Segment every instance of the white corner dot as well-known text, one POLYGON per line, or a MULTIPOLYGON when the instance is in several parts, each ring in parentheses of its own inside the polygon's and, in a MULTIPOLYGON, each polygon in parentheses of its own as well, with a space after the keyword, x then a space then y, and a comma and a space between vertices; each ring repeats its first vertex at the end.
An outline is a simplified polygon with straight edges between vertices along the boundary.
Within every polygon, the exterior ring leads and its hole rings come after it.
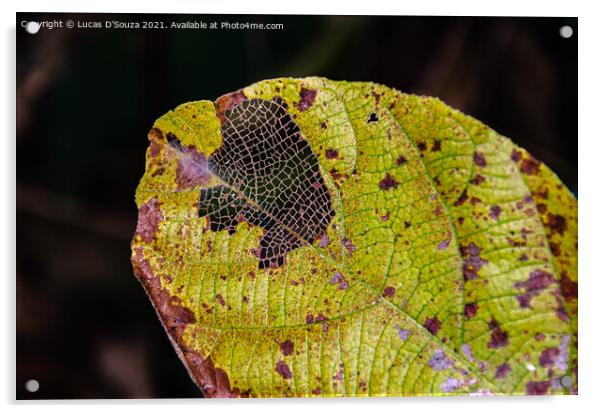
POLYGON ((40 29, 40 25, 39 23, 34 21, 27 22, 25 29, 28 33, 32 34, 36 34, 39 30, 40 29))
POLYGON ((561 37, 567 39, 573 36, 573 29, 569 26, 562 26, 559 31, 561 37))
POLYGON ((25 389, 29 392, 33 393, 38 391, 40 386, 40 385, 38 381, 34 379, 29 379, 25 384, 25 389))
POLYGON ((565 388, 570 388, 572 385, 572 378, 569 376, 563 376, 560 381, 560 384, 565 388))

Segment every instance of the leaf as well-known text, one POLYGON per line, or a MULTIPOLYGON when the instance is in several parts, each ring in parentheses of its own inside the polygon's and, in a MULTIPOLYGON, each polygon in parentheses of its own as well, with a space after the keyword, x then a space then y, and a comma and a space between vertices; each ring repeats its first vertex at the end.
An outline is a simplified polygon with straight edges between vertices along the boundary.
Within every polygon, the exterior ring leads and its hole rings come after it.
POLYGON ((322 78, 265 80, 216 100, 186 103, 158 119, 149 134, 145 173, 135 194, 140 216, 132 245, 132 263, 185 367, 206 397, 379 396, 467 394, 560 394, 577 392, 577 201, 551 170, 526 152, 488 127, 433 98, 409 95, 372 83, 330 81, 322 78))

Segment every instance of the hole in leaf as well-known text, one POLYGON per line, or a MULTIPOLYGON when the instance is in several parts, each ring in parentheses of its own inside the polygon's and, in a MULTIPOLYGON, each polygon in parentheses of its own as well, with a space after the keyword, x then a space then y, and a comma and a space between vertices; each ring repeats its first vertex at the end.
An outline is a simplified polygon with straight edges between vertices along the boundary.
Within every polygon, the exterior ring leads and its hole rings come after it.
POLYGON ((317 158, 309 145, 302 137, 299 127, 282 105, 277 102, 260 99, 251 99, 243 102, 226 112, 222 129, 223 143, 208 159, 208 169, 223 181, 223 185, 202 189, 199 198, 199 217, 208 217, 211 230, 216 231, 226 230, 230 233, 234 233, 238 224, 243 221, 262 227, 265 231, 260 241, 259 252, 259 268, 281 267, 287 254, 307 243, 312 243, 323 236, 334 214, 331 205, 331 198, 320 172, 317 158))

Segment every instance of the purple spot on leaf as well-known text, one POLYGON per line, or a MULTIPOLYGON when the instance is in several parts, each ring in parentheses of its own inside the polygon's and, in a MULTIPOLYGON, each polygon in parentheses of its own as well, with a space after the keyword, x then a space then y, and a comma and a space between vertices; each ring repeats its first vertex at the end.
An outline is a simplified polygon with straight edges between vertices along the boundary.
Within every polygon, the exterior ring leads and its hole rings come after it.
POLYGON ((292 373, 289 367, 284 361, 280 360, 279 360, 276 365, 275 371, 281 376, 285 379, 291 379, 292 377, 292 373))
POLYGON ((439 250, 443 250, 447 248, 449 246, 451 239, 446 239, 438 244, 438 248, 439 250))
POLYGON ((506 363, 504 363, 498 367, 496 371, 495 378, 498 379, 504 379, 511 370, 511 366, 506 363))
POLYGON ((454 364, 454 360, 451 359, 446 356, 443 350, 437 349, 429 361, 428 364, 433 370, 437 371, 446 370, 454 364))
POLYGON ((449 393, 454 391, 458 389, 463 383, 461 380, 451 377, 449 377, 442 383, 440 387, 441 391, 445 393, 449 393))
POLYGON ((404 329, 399 326, 400 325, 395 325, 396 330, 399 338, 404 341, 408 339, 410 335, 410 330, 404 329))
POLYGON ((441 326, 441 324, 437 317, 433 317, 431 318, 426 318, 424 324, 424 326, 431 334, 436 335, 439 330, 440 330, 441 326))
POLYGON ((292 341, 290 340, 286 340, 280 344, 281 351, 283 355, 287 356, 292 354, 294 349, 294 345, 292 341))
POLYGON ((475 152, 473 157, 474 161, 477 166, 482 167, 486 166, 487 164, 485 157, 482 153, 477 151, 478 152, 475 152))

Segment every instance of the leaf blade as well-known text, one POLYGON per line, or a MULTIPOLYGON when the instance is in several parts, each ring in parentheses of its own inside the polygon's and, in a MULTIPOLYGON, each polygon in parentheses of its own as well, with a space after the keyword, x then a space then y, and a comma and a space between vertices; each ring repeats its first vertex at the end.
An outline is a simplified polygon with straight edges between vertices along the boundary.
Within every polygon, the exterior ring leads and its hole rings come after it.
MULTIPOLYGON (((223 374, 192 375, 206 395, 299 396, 450 394, 469 393, 533 394, 556 387, 562 372, 564 337, 576 328, 576 299, 570 304, 571 327, 544 311, 553 300, 560 305, 553 291, 560 281, 549 248, 531 261, 536 278, 526 278, 527 267, 509 266, 507 252, 517 248, 517 238, 509 248, 490 239, 509 237, 509 232, 498 235, 495 228, 526 229, 523 250, 541 249, 537 239, 550 237, 539 216, 530 217, 526 227, 515 204, 553 175, 543 168, 545 177, 524 177, 511 160, 514 145, 477 121, 447 107, 437 100, 406 95, 380 85, 309 78, 265 80, 218 101, 217 113, 210 102, 183 105, 182 115, 162 117, 154 126, 163 134, 174 133, 207 157, 222 144, 216 125, 224 115, 218 104, 239 99, 282 99, 316 156, 336 214, 324 238, 287 254, 286 266, 261 272, 251 251, 262 235, 260 228, 241 222, 233 235, 207 230, 207 222, 195 217, 194 191, 176 190, 177 159, 160 149, 153 157, 153 145, 166 146, 158 132, 153 135, 147 157, 147 171, 136 194, 140 209, 155 197, 164 218, 155 247, 147 249, 152 273, 174 301, 193 311, 195 320, 175 331, 175 347, 186 354, 182 359, 189 368, 198 358, 223 374), (542 339, 526 338, 516 324, 533 327, 525 313, 542 318, 550 329, 542 339), (542 366, 514 360, 526 345, 529 355, 544 361, 542 366), (545 368, 554 370, 551 380, 536 379, 545 368), (283 355, 280 347, 289 341, 296 351, 283 355), (168 171, 164 180, 153 177, 161 167, 168 171), (509 250, 498 254, 488 245, 509 250), (228 379, 219 386, 216 376, 228 379), (486 181, 496 182, 492 188, 486 188, 486 181), (219 334, 209 334, 207 329, 219 330, 219 334)), ((560 266, 570 270, 569 280, 576 283, 576 260, 568 247, 576 232, 576 203, 568 217, 570 230, 561 240, 567 247, 560 266)), ((562 185, 553 192, 552 209, 570 196, 562 185)), ((164 310, 157 308, 165 326, 171 325, 164 310)), ((134 250, 144 243, 139 235, 133 241, 134 250)), ((212 187, 216 181, 208 179, 205 187, 212 187)), ((134 266, 143 266, 134 254, 134 266)), ((576 360, 573 343, 570 356, 576 360)))

